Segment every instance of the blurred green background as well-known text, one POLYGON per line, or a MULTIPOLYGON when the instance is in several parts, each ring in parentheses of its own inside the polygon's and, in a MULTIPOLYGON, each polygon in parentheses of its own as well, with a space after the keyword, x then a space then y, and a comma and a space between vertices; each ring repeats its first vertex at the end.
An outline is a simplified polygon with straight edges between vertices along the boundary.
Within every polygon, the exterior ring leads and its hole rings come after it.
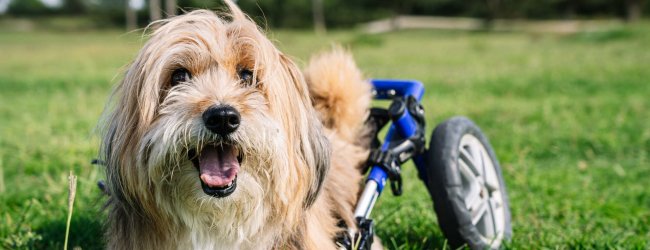
MULTIPOLYGON (((340 43, 352 51, 368 77, 418 79, 427 85, 423 103, 427 110, 428 130, 453 115, 465 115, 476 121, 490 139, 502 165, 511 201, 514 239, 505 247, 515 249, 650 249, 650 191, 647 180, 650 175, 650 23, 642 18, 649 5, 643 1, 565 0, 543 1, 449 1, 304 1, 278 0, 257 2, 241 0, 237 3, 265 28, 276 45, 303 65, 312 53, 329 48, 332 43, 340 43), (367 22, 378 20, 406 20, 414 15, 444 16, 456 24, 449 27, 415 29, 408 25, 390 26, 382 32, 369 32, 367 22), (477 25, 463 26, 458 17, 470 17, 477 25), (314 14, 314 5, 321 5, 322 18, 314 14)), ((148 3, 135 1, 128 12, 124 1, 82 0, 39 1, 35 0, 0 0, 0 93, 0 249, 50 249, 63 247, 67 209, 67 177, 70 170, 79 177, 76 202, 72 219, 69 248, 96 249, 103 248, 102 229, 105 217, 102 207, 105 200, 96 185, 103 171, 89 162, 97 155, 99 142, 94 130, 112 87, 122 78, 123 68, 135 55, 146 39, 141 28, 157 15, 151 12, 148 3), (125 30, 127 16, 134 13, 136 21, 125 30)), ((373 212, 378 234, 388 249, 442 249, 446 243, 437 225, 431 202, 413 167, 405 166, 405 194, 397 198, 386 192, 373 212)), ((178 1, 174 5, 187 9, 204 7, 220 9, 223 4, 217 1, 178 1)), ((157 9, 164 18, 167 2, 162 1, 157 9)))

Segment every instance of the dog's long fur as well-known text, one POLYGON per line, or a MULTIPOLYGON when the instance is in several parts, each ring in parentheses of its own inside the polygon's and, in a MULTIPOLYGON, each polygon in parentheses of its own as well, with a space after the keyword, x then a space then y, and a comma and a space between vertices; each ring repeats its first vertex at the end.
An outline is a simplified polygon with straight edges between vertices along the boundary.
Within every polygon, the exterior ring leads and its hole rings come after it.
POLYGON ((370 102, 370 86, 362 77, 350 55, 338 48, 313 58, 304 75, 295 64, 266 38, 263 32, 232 3, 226 0, 231 13, 219 15, 209 11, 198 10, 161 22, 129 67, 123 80, 116 88, 103 120, 104 132, 101 153, 106 165, 107 183, 111 194, 108 205, 109 215, 106 236, 109 249, 335 249, 334 237, 341 229, 336 225, 341 220, 353 226, 353 207, 357 199, 361 176, 358 168, 367 156, 367 134, 364 124, 370 102), (208 107, 218 104, 228 104, 241 112, 241 125, 230 137, 244 156, 236 191, 228 197, 216 198, 206 195, 202 190, 197 171, 188 158, 188 150, 199 150, 208 143, 217 143, 224 139, 206 130, 200 116, 208 107), (182 67, 192 72, 192 79, 176 86, 170 86, 170 76, 174 70, 182 67), (236 73, 242 66, 251 70, 256 80, 249 86, 244 86, 236 73))

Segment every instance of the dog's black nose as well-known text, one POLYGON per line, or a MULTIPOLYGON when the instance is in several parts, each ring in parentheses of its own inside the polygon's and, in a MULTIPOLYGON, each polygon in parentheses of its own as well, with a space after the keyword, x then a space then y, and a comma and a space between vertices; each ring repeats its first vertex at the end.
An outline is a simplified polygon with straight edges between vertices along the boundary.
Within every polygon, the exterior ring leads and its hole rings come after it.
POLYGON ((233 132, 237 129, 240 124, 240 115, 237 110, 230 106, 222 105, 210 107, 203 113, 202 118, 206 127, 211 131, 220 135, 224 136, 229 134, 233 132))

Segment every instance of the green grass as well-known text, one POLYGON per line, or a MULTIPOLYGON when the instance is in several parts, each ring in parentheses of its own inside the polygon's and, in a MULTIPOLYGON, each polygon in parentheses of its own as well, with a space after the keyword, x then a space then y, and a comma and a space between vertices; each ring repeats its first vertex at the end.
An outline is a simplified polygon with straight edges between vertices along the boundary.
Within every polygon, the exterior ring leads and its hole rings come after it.
MULTIPOLYGON (((345 43, 355 54, 361 67, 369 77, 418 79, 427 85, 424 101, 429 129, 450 116, 465 115, 475 120, 491 140, 502 166, 510 195, 514 237, 506 247, 516 249, 601 249, 605 248, 646 249, 650 247, 650 191, 648 187, 650 142, 650 28, 647 24, 611 31, 558 37, 509 33, 480 33, 412 31, 373 36, 344 31, 330 33, 327 37, 316 37, 308 33, 283 31, 271 34, 280 47, 303 64, 310 54, 326 48, 333 42, 345 43)), ((68 245, 91 249, 102 248, 103 200, 95 184, 102 176, 101 170, 88 163, 96 156, 99 142, 93 131, 112 86, 121 77, 120 70, 135 54, 142 43, 139 35, 108 31, 53 33, 43 31, 23 33, 0 31, 0 222, 0 248, 63 248, 67 210, 67 176, 70 169, 78 178, 77 194, 68 245)), ((385 192, 373 213, 383 244, 391 249, 443 248, 445 241, 438 227, 427 192, 417 178, 414 167, 406 166, 405 194, 399 198, 385 192)))

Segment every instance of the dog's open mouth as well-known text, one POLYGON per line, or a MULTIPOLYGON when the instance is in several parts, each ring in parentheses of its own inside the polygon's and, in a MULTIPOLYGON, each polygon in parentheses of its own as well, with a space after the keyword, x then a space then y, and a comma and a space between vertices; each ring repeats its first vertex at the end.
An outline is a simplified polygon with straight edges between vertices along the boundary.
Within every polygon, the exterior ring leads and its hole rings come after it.
POLYGON ((236 187, 237 176, 242 158, 238 149, 230 144, 222 144, 218 145, 207 145, 202 148, 201 152, 197 154, 195 150, 189 150, 188 156, 198 170, 202 188, 205 193, 214 197, 220 198, 229 196, 235 191, 236 187))

